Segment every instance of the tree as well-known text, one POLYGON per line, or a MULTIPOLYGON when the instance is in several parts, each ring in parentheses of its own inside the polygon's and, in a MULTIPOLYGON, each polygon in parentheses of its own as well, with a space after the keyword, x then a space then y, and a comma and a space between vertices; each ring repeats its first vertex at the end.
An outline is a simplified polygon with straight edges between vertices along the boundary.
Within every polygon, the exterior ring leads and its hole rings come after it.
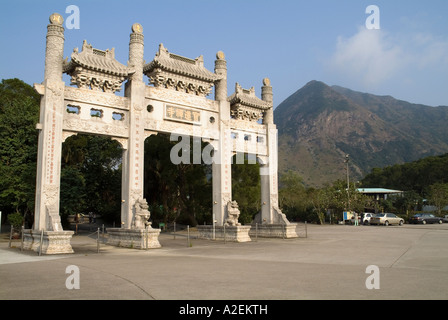
POLYGON ((412 212, 418 209, 417 207, 421 204, 423 199, 422 198, 418 193, 412 190, 410 191, 406 191, 401 195, 390 197, 393 202, 394 206, 401 214, 406 215, 406 218, 409 218, 410 214, 410 212, 412 212))
POLYGON ((37 149, 37 145, 38 131, 34 128, 38 121, 40 97, 38 93, 29 85, 18 79, 3 79, 0 85, 0 141, 2 141, 0 145, 0 210, 7 213, 16 212, 21 212, 25 219, 31 221, 30 217, 34 209, 37 149))
POLYGON ((437 208, 437 212, 440 217, 441 217, 443 208, 448 205, 448 183, 437 183, 430 186, 429 197, 430 202, 437 208))
POLYGON ((62 149, 60 209, 63 218, 69 214, 93 212, 101 216, 108 222, 115 221, 120 222, 121 190, 121 170, 122 150, 118 143, 106 137, 78 134, 67 139, 63 144, 62 149))
POLYGON ((77 167, 69 166, 65 167, 61 170, 60 199, 60 206, 62 221, 65 225, 66 223, 65 218, 69 215, 71 215, 83 212, 85 209, 86 194, 85 187, 85 178, 77 167))
POLYGON ((295 171, 289 170, 281 175, 279 181, 279 205, 282 210, 285 214, 289 220, 297 220, 299 219, 306 220, 307 210, 309 206, 307 191, 305 187, 303 182, 303 178, 295 171))
POLYGON ((354 192, 354 188, 347 189, 347 182, 343 180, 338 180, 333 183, 330 189, 332 192, 332 209, 338 216, 342 221, 343 215, 342 217, 344 211, 352 210, 350 200, 354 192))
POLYGON ((260 168, 259 163, 250 163, 247 154, 245 154, 244 163, 236 163, 237 156, 233 156, 232 173, 232 198, 238 202, 240 212, 239 221, 240 223, 245 224, 250 223, 254 217, 261 209, 261 201, 260 168))
POLYGON ((427 194, 429 186, 436 183, 448 183, 448 153, 440 156, 429 156, 413 162, 402 164, 398 164, 382 168, 375 168, 361 180, 364 187, 381 187, 409 191, 413 190, 419 195, 423 197, 427 194))
POLYGON ((371 197, 358 191, 359 190, 355 189, 354 185, 351 185, 350 197, 351 199, 351 209, 356 212, 360 213, 364 212, 366 208, 370 208, 374 206, 374 199, 371 197))
POLYGON ((279 181, 279 199, 281 202, 281 207, 286 206, 290 207, 297 206, 303 206, 304 202, 304 198, 306 193, 306 189, 303 182, 303 178, 296 172, 291 170, 289 170, 281 175, 279 181))
MULTIPOLYGON (((212 195, 211 166, 203 163, 199 164, 193 164, 193 158, 189 159, 189 163, 174 164, 171 160, 170 156, 172 148, 178 143, 175 141, 170 141, 170 136, 163 134, 150 136, 145 142, 145 187, 144 194, 152 210, 152 218, 154 222, 162 221, 166 223, 175 221, 183 224, 194 225, 208 221, 211 223, 212 199, 212 195)), ((186 151, 192 156, 191 149, 186 151)), ((201 145, 204 147, 205 143, 201 145)))
POLYGON ((329 186, 318 189, 314 189, 310 188, 307 193, 309 201, 312 205, 317 216, 320 224, 325 224, 325 216, 327 212, 332 206, 334 199, 335 194, 333 189, 329 186))

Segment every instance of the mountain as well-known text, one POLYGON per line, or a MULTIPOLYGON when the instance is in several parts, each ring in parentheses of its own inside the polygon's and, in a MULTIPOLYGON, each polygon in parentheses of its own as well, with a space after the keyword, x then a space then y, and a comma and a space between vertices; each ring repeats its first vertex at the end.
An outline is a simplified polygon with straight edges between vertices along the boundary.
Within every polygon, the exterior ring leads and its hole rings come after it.
POLYGON ((311 81, 283 101, 274 111, 274 117, 279 133, 279 171, 293 170, 299 172, 308 186, 319 186, 340 179, 346 179, 346 170, 345 155, 349 154, 349 171, 351 180, 359 180, 373 168, 408 162, 428 156, 442 154, 448 152, 448 107, 444 106, 436 107, 414 104, 391 97, 358 92, 338 86, 331 87, 320 81, 311 81))

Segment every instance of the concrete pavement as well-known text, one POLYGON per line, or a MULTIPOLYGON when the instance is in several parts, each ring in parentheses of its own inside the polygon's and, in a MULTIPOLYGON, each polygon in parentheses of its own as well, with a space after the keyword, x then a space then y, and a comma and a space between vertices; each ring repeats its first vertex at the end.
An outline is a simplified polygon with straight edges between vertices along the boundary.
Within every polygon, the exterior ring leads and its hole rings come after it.
MULTIPOLYGON (((322 226, 308 224, 308 238, 286 239, 259 239, 255 242, 237 243, 192 239, 192 246, 188 246, 185 237, 179 236, 174 240, 171 234, 162 233, 159 239, 163 248, 146 250, 127 249, 101 245, 100 253, 96 252, 96 236, 79 235, 73 237, 72 244, 76 254, 39 257, 35 252, 20 252, 19 242, 15 242, 16 248, 9 248, 3 233, 0 242, 0 299, 99 299, 202 300, 206 299, 229 300, 246 300, 351 299, 448 299, 448 224, 438 225, 406 225, 401 227, 328 225, 322 226), (365 269, 371 264, 379 268, 379 289, 368 289, 365 282, 370 275, 365 269), (67 289, 66 282, 71 273, 66 273, 66 268, 73 265, 79 268, 79 289, 67 289)), ((299 224, 300 232, 303 236, 304 224, 299 224)))

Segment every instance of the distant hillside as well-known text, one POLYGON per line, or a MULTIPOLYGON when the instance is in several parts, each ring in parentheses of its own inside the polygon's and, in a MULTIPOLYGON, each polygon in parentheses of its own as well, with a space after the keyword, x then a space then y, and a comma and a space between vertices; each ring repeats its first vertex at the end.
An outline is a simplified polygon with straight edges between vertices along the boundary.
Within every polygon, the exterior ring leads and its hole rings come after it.
POLYGON ((448 152, 448 107, 433 107, 413 104, 386 96, 378 96, 366 93, 361 93, 337 86, 331 87, 320 81, 311 81, 280 104, 274 111, 275 122, 279 131, 279 168, 280 172, 290 169, 297 171, 303 176, 306 184, 317 186, 340 179, 345 179, 346 175, 344 160, 346 154, 350 154, 350 174, 353 179, 360 179, 373 168, 413 161, 424 157, 448 152))

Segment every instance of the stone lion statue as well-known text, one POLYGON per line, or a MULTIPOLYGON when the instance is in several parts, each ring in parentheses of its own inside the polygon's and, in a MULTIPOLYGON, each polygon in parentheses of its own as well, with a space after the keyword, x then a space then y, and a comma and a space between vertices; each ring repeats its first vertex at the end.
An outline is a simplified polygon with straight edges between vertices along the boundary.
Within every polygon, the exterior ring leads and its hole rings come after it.
POLYGON ((226 226, 238 226, 242 225, 238 222, 238 220, 240 213, 238 203, 235 201, 229 201, 227 204, 227 218, 225 222, 226 226))
POLYGON ((148 205, 146 199, 141 198, 137 200, 136 199, 135 208, 135 214, 133 224, 133 228, 136 229, 144 229, 148 226, 151 226, 151 222, 147 221, 150 217, 150 212, 148 209, 148 205))

